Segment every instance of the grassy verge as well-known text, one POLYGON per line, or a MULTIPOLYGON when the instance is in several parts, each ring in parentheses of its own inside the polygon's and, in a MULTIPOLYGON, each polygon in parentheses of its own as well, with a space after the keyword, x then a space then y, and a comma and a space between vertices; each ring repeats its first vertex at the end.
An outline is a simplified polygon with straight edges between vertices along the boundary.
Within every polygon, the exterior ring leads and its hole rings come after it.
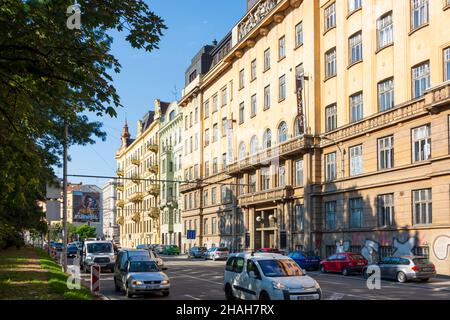
POLYGON ((0 251, 0 299, 61 300, 65 299, 86 300, 94 299, 87 289, 82 286, 80 290, 70 290, 66 283, 68 275, 61 271, 61 267, 51 259, 45 251, 41 249, 31 248, 26 247, 18 250, 14 248, 2 251, 0 251))

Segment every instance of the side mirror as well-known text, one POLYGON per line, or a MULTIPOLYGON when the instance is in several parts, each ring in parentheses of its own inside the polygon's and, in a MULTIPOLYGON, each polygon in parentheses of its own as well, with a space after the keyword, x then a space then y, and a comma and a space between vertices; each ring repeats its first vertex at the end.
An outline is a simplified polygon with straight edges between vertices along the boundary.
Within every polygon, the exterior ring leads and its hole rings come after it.
POLYGON ((167 267, 162 267, 163 272, 164 271, 168 269, 167 267))
POLYGON ((305 276, 307 273, 306 269, 303 269, 302 267, 302 271, 305 276))

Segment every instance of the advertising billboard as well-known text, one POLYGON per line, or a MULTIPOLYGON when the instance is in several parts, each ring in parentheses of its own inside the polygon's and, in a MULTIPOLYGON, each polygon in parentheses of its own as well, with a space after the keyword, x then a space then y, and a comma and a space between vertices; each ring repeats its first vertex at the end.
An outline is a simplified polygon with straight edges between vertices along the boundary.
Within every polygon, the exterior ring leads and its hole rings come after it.
POLYGON ((73 191, 73 222, 100 222, 100 193, 89 193, 78 191, 73 191))

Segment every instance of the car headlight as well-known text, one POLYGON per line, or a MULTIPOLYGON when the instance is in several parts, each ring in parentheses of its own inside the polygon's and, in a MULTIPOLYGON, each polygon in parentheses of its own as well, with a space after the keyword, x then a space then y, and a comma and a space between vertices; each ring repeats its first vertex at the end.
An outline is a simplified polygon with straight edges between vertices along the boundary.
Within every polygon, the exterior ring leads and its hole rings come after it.
POLYGON ((142 285, 145 284, 141 281, 137 280, 133 280, 132 283, 132 285, 142 285))
POLYGON ((315 283, 315 287, 316 289, 320 289, 320 286, 318 282, 316 280, 315 283))
POLYGON ((168 285, 170 282, 170 280, 166 279, 168 280, 165 280, 161 281, 161 284, 164 285, 168 285))
POLYGON ((91 260, 94 258, 92 256, 88 256, 87 255, 86 260, 91 260))
POLYGON ((115 262, 116 258, 114 255, 110 257, 110 260, 113 262, 115 262))
POLYGON ((277 282, 273 282, 272 284, 274 289, 283 290, 288 289, 288 287, 281 283, 277 282))

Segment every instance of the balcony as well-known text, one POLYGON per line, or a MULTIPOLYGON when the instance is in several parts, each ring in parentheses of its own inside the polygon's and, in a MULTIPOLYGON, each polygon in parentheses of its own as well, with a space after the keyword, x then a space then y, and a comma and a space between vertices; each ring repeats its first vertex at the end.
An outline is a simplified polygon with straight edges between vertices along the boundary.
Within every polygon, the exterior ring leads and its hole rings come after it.
POLYGON ((148 172, 155 174, 155 175, 158 174, 159 170, 159 166, 157 165, 154 165, 150 166, 147 168, 148 172))
POLYGON ((155 207, 156 208, 151 208, 148 212, 148 216, 153 219, 158 219, 160 214, 160 210, 159 209, 155 207))
POLYGON ((202 182, 201 180, 197 180, 196 182, 185 183, 180 185, 180 192, 183 193, 191 191, 199 188, 202 186, 202 182))
POLYGON ((245 194, 238 197, 238 201, 241 206, 258 204, 268 202, 278 202, 287 199, 291 198, 295 192, 291 186, 286 186, 286 187, 268 190, 260 191, 255 193, 245 194))
POLYGON ((124 192, 122 191, 124 191, 124 187, 123 183, 117 183, 117 187, 116 187, 118 191, 124 192))
POLYGON ((124 218, 125 217, 121 216, 117 218, 116 221, 117 224, 122 225, 124 224, 124 218))
POLYGON ((140 164, 140 160, 137 158, 133 158, 135 159, 131 159, 131 163, 134 165, 138 166, 140 164))
POLYGON ((139 223, 141 219, 140 213, 139 212, 135 212, 132 217, 132 219, 134 222, 139 223))
POLYGON ((121 169, 117 169, 116 172, 117 176, 122 177, 124 176, 124 171, 121 169))
POLYGON ((147 150, 153 153, 157 153, 159 149, 158 145, 156 144, 148 144, 147 146, 147 150))
POLYGON ((429 89, 425 96, 425 107, 430 113, 435 114, 439 113, 446 107, 450 106, 450 80, 440 85, 429 89))
POLYGON ((132 183, 139 184, 140 180, 140 178, 138 174, 132 174, 131 176, 131 180, 134 182, 132 183))
POLYGON ((116 205, 117 207, 122 208, 124 207, 125 203, 126 202, 122 199, 118 200, 117 199, 116 205))
POLYGON ((263 150, 254 155, 251 155, 241 160, 239 160, 231 164, 227 168, 227 173, 230 175, 235 175, 243 171, 254 169, 258 167, 268 165, 273 160, 282 157, 284 158, 293 155, 304 152, 310 148, 314 145, 314 138, 310 135, 304 135, 304 136, 291 139, 281 144, 275 146, 268 149, 263 150))
POLYGON ((130 198, 130 201, 134 203, 142 202, 144 197, 144 194, 141 192, 136 192, 138 193, 134 193, 130 198))
POLYGON ((147 188, 148 195, 149 194, 154 196, 158 196, 160 193, 160 185, 158 184, 153 184, 151 185, 147 188))

